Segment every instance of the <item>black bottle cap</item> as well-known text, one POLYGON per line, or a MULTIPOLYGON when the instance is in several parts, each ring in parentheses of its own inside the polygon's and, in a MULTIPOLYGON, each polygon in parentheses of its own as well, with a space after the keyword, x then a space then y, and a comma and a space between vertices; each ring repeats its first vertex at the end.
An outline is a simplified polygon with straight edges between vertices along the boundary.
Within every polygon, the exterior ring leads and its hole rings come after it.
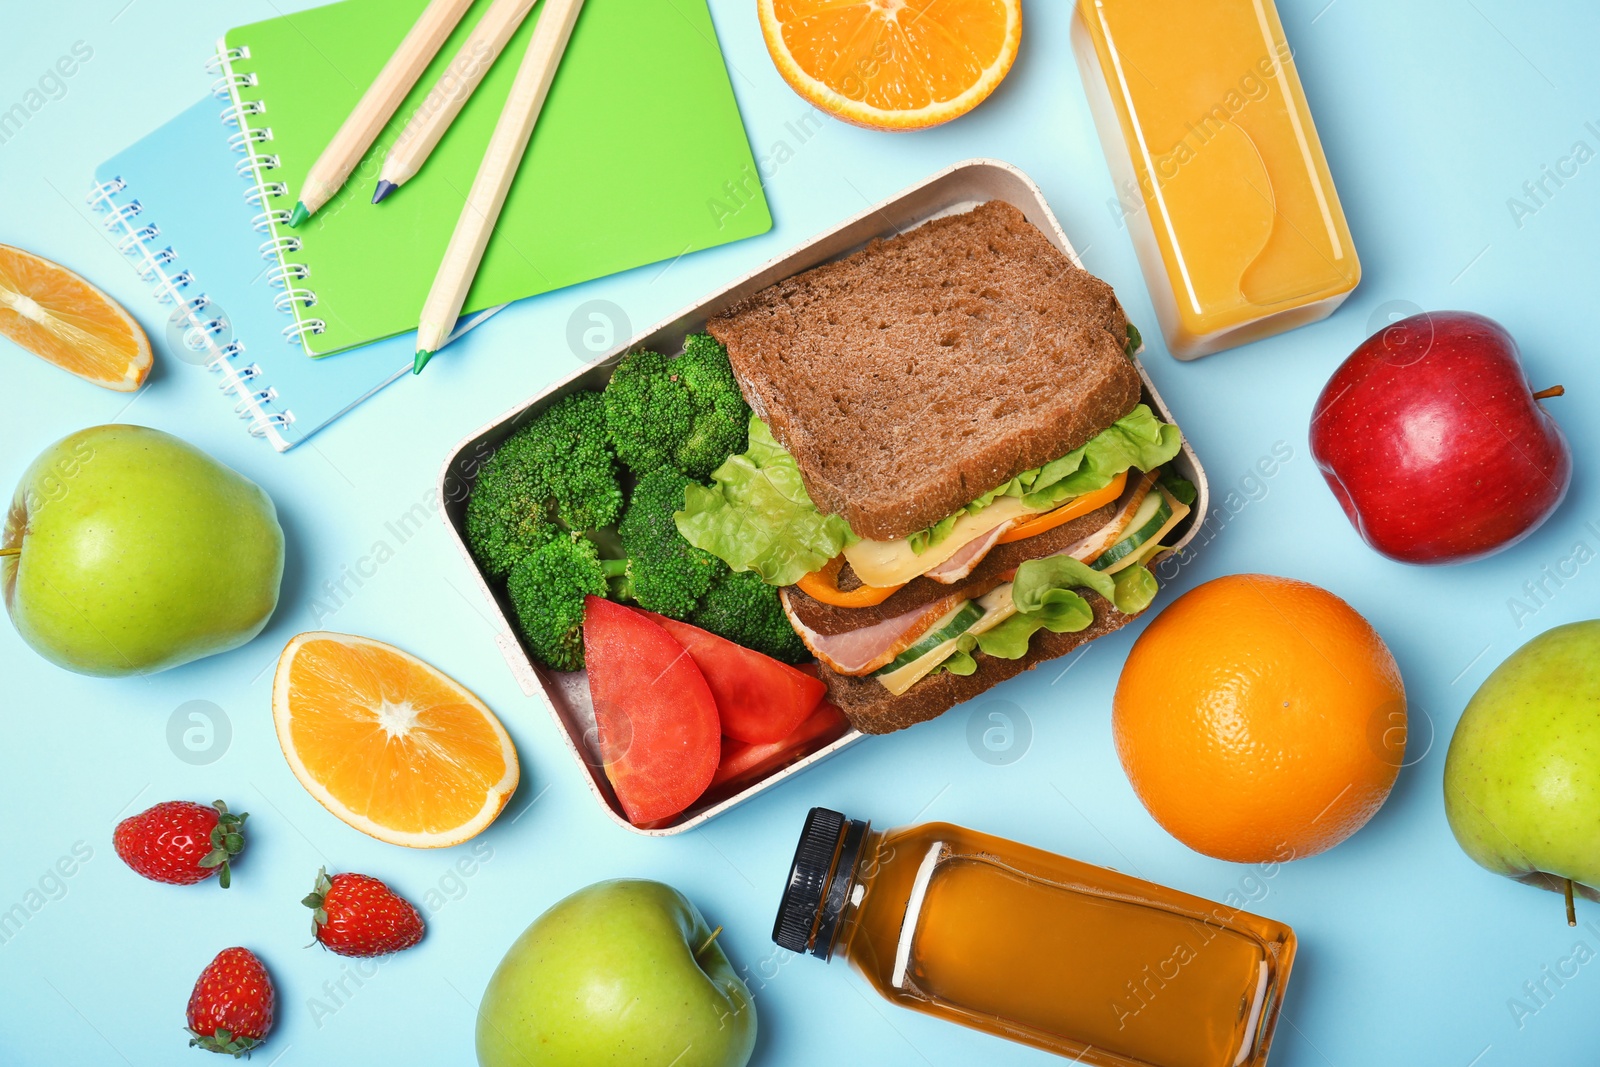
POLYGON ((810 946, 846 821, 844 814, 815 806, 810 811, 803 826, 772 934, 775 943, 791 951, 805 953, 810 946))
POLYGON ((833 876, 829 881, 821 907, 811 951, 813 955, 825 961, 830 960, 840 929, 840 924, 851 897, 855 881, 855 872, 868 826, 865 821, 851 820, 846 825, 833 876))

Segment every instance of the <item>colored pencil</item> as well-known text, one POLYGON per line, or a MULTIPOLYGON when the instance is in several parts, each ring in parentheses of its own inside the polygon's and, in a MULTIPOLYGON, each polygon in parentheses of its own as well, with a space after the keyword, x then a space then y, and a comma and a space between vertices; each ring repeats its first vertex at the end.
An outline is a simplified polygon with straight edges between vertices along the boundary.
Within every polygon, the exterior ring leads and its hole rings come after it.
POLYGON ((337 193, 391 118, 469 7, 473 0, 432 0, 306 175, 288 226, 297 227, 328 202, 337 193))
POLYGON ((583 0, 546 0, 512 87, 420 316, 414 372, 419 374, 448 335, 457 320, 511 186, 583 4, 583 0))
POLYGON ((372 200, 375 205, 415 176, 535 4, 536 0, 495 0, 407 124, 385 158, 372 200))

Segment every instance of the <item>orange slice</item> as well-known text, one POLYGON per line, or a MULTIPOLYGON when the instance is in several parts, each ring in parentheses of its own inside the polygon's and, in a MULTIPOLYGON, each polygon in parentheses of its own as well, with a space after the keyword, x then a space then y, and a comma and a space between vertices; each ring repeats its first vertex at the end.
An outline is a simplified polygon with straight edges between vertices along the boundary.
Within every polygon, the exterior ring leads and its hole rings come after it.
POLYGON ((121 305, 77 274, 60 265, 11 246, 0 244, 0 334, 32 353, 92 383, 117 391, 132 392, 142 386, 152 365, 152 351, 145 332, 121 305))
POLYGON ((1021 35, 1021 0, 757 0, 765 41, 780 74, 799 95, 827 113, 854 124, 881 129, 911 129, 933 126, 961 116, 985 99, 1007 75, 1017 54, 1021 35))
POLYGON ((273 708, 278 740, 293 773, 313 797, 348 825, 386 842, 417 848, 448 847, 472 838, 495 820, 519 782, 519 763, 512 742, 496 716, 470 692, 428 664, 392 646, 365 638, 329 632, 308 632, 291 639, 280 657, 274 682, 273 708))

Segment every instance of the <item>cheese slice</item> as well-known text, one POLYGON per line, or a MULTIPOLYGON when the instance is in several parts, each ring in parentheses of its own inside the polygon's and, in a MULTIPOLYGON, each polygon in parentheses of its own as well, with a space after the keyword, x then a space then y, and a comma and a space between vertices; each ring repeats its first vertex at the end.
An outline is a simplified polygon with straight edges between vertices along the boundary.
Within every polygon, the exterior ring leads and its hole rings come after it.
POLYGON ((1150 549, 1159 545, 1163 538, 1190 513, 1191 508, 1175 498, 1163 487, 1157 485, 1157 491, 1164 497, 1171 512, 1169 519, 1149 538, 1137 549, 1105 569, 1103 573, 1112 575, 1150 555, 1150 549))
POLYGON ((955 556, 964 546, 1001 525, 1048 510, 1030 507, 1019 497, 1002 497, 975 513, 962 515, 943 540, 919 554, 912 549, 908 538, 885 542, 863 540, 844 549, 844 556, 862 582, 868 586, 883 587, 903 584, 955 556))
POLYGON ((916 660, 888 674, 873 675, 894 695, 901 695, 956 652, 960 638, 967 635, 978 635, 998 625, 1017 613, 1011 594, 1012 586, 1007 582, 975 601, 986 610, 984 616, 962 633, 935 647, 916 660))

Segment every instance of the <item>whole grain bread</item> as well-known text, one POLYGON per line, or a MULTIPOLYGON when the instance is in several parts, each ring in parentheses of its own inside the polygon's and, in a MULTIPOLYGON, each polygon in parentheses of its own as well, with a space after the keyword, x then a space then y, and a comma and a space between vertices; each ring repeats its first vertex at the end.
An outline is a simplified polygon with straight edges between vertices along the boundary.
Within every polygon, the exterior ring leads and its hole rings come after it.
MULTIPOLYGON (((973 600, 1006 581, 1005 575, 1027 560, 1041 558, 1066 549, 1107 524, 1121 507, 1121 499, 1039 535, 994 547, 965 579, 947 585, 924 577, 914 579, 877 606, 858 608, 838 607, 813 599, 797 586, 786 589, 785 597, 794 616, 812 631, 829 636, 871 626, 956 593, 973 600)), ((842 590, 856 586, 842 573, 838 585, 842 590)), ((1135 482, 1131 478, 1124 500, 1135 490, 1135 482)))
POLYGON ((1127 320, 1110 286, 1077 267, 1012 205, 993 200, 965 213, 941 218, 769 287, 707 323, 709 331, 726 346, 743 394, 780 443, 794 455, 807 490, 820 510, 842 515, 858 535, 878 541, 900 538, 931 525, 1023 471, 1037 467, 1080 446, 1133 408, 1141 396, 1140 378, 1124 351, 1127 320))
POLYGON ((1016 660, 993 658, 975 649, 976 672, 965 676, 942 672, 919 680, 905 693, 897 697, 871 676, 841 676, 818 663, 818 672, 828 689, 828 699, 842 709, 854 727, 867 734, 890 733, 930 719, 1008 679, 1043 662, 1065 655, 1087 642, 1114 631, 1138 616, 1121 614, 1107 601, 1086 589, 1081 591, 1094 612, 1094 621, 1082 632, 1057 634, 1043 629, 1033 635, 1027 655, 1016 660))

